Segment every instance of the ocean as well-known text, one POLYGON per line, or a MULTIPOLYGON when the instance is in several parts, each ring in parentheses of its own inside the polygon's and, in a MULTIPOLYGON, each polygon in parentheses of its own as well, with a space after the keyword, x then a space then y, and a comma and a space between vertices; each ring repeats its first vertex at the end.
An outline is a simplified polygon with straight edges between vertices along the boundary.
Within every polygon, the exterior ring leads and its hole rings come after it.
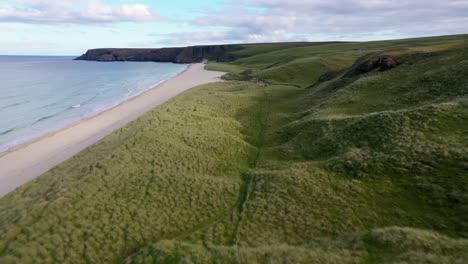
POLYGON ((5 151, 12 147, 35 139, 60 129, 113 107, 177 75, 186 69, 187 65, 168 63, 144 62, 109 62, 73 61, 73 57, 17 56, 0 56, 0 152, 5 151))

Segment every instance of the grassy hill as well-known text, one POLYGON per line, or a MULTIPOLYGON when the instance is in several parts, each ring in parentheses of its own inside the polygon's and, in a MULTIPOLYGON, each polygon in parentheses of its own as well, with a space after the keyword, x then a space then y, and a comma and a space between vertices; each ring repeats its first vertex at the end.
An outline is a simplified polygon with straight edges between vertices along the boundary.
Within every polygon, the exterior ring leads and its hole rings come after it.
POLYGON ((0 263, 32 263, 49 262, 72 263, 373 263, 467 263, 468 256, 468 35, 442 37, 359 43, 277 44, 247 45, 231 54, 236 60, 228 64, 210 63, 207 68, 229 72, 226 76, 230 81, 197 87, 158 107, 35 180, 0 199, 0 263), (392 69, 364 71, 362 66, 383 55, 397 62, 392 69), (253 80, 271 84, 267 86, 248 81, 253 80))

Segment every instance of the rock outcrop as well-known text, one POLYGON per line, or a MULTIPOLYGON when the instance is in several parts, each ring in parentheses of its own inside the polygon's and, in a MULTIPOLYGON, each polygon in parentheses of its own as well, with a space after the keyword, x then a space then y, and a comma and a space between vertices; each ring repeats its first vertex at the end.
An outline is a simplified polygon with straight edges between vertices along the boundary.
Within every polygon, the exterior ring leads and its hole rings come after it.
POLYGON ((75 59, 76 60, 105 61, 147 61, 162 62, 185 63, 189 63, 200 62, 206 59, 221 62, 233 61, 234 56, 228 53, 234 51, 242 49, 240 45, 213 45, 211 46, 198 46, 178 48, 143 49, 113 49, 115 48, 94 49, 88 50, 86 53, 75 59))
POLYGON ((392 56, 388 55, 382 55, 380 56, 374 57, 361 63, 355 65, 353 69, 353 73, 356 74, 362 74, 370 72, 376 69, 380 71, 384 71, 389 70, 398 66, 397 62, 392 56))

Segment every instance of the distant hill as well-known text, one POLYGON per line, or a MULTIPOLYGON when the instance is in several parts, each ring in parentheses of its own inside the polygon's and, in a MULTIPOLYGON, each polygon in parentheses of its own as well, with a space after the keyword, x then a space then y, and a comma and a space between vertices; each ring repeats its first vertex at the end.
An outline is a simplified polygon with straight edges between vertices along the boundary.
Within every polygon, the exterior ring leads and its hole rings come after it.
POLYGON ((88 50, 85 54, 75 59, 78 60, 107 61, 148 61, 163 62, 186 63, 200 62, 206 59, 217 61, 229 61, 233 59, 225 54, 229 51, 235 51, 241 49, 235 45, 218 45, 216 46, 201 46, 178 48, 143 49, 96 49, 88 50))
POLYGON ((237 51, 246 49, 252 52, 251 49, 255 50, 259 47, 264 50, 268 50, 272 51, 285 48, 319 45, 320 44, 328 44, 333 42, 324 42, 320 43, 308 42, 296 42, 294 43, 272 43, 250 44, 215 45, 180 47, 152 49, 153 48, 141 48, 137 49, 127 48, 110 48, 90 49, 84 54, 74 60, 108 61, 147 61, 162 62, 185 63, 201 62, 205 60, 220 62, 229 62, 238 58, 231 53, 237 51))

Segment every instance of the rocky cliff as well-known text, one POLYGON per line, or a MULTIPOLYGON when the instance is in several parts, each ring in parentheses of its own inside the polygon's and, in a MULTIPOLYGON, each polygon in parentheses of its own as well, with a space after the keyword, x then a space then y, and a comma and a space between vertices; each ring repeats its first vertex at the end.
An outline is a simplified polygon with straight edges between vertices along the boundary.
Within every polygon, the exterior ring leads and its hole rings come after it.
POLYGON ((76 60, 107 61, 148 61, 163 62, 186 63, 200 62, 206 59, 221 62, 229 61, 235 59, 228 52, 242 49, 242 47, 238 45, 214 45, 210 46, 197 46, 177 48, 144 49, 115 49, 111 48, 95 49, 88 50, 86 53, 75 59, 76 60))

